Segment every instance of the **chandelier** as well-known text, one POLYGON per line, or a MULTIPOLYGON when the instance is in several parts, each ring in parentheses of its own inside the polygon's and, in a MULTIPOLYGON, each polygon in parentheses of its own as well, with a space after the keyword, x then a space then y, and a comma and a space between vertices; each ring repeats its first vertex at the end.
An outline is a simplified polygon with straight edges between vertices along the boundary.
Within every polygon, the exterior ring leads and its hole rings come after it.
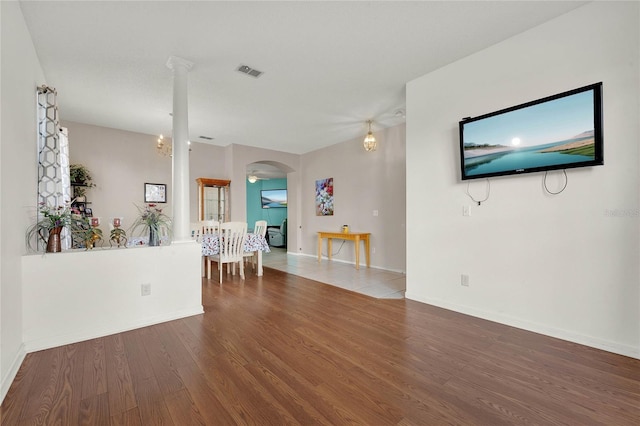
POLYGON ((165 142, 162 134, 161 133, 159 137, 157 140, 157 144, 156 148, 159 155, 166 156, 172 156, 172 144, 169 142, 165 142))
MULTIPOLYGON (((173 143, 164 141, 164 138, 162 134, 160 134, 157 140, 156 150, 159 155, 172 157, 172 144, 173 143)), ((191 141, 188 141, 189 149, 190 152, 191 150, 191 141)))
POLYGON ((371 128, 372 120, 367 120, 368 126, 368 132, 363 142, 364 149, 368 152, 375 151, 377 147, 377 142, 374 136, 373 135, 371 128))

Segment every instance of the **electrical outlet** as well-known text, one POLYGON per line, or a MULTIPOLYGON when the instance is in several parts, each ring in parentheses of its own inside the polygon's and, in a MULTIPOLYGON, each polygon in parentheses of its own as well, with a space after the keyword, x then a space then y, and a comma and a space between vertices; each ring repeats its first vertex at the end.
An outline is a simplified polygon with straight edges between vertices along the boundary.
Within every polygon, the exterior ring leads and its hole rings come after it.
POLYGON ((149 283, 145 283, 141 284, 141 295, 143 296, 147 296, 151 295, 151 284, 149 283))
POLYGON ((462 274, 461 277, 461 285, 467 287, 469 286, 469 275, 465 274, 462 274))
POLYGON ((376 217, 377 217, 379 212, 377 211, 379 210, 373 210, 373 216, 376 217))
POLYGON ((463 213, 462 211, 463 216, 471 216, 471 206, 467 205, 463 206, 463 213))
POLYGON ((372 247, 372 253, 375 254, 376 252, 376 248, 374 247, 372 247))

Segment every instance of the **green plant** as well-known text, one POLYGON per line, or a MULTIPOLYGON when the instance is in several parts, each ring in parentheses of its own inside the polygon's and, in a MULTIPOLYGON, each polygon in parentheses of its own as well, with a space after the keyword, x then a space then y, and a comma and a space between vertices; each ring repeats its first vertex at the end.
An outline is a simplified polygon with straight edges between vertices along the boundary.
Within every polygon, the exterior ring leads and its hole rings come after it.
POLYGON ((144 207, 136 206, 139 211, 139 215, 133 223, 130 230, 132 235, 138 230, 142 230, 141 234, 145 234, 149 230, 159 235, 161 230, 164 229, 170 234, 171 230, 171 218, 162 213, 162 209, 158 208, 157 204, 150 203, 145 205, 144 207))
POLYGON ((73 189, 74 194, 74 198, 83 197, 86 195, 86 187, 84 186, 74 186, 73 189))
POLYGON ((92 178, 91 174, 87 168, 83 165, 79 164, 71 164, 70 167, 70 180, 72 184, 79 185, 83 185, 87 187, 92 187, 96 185, 92 182, 92 178))
POLYGON ((66 227, 70 225, 72 221, 72 210, 68 205, 52 207, 43 202, 40 202, 38 211, 39 211, 38 217, 43 217, 27 229, 26 236, 27 247, 31 250, 37 251, 37 242, 34 248, 34 243, 39 236, 46 243, 50 230, 59 227, 66 227))
POLYGON ((96 186, 92 181, 92 177, 90 172, 84 165, 78 164, 71 164, 70 167, 70 181, 73 186, 73 194, 74 198, 85 197, 87 188, 96 186))

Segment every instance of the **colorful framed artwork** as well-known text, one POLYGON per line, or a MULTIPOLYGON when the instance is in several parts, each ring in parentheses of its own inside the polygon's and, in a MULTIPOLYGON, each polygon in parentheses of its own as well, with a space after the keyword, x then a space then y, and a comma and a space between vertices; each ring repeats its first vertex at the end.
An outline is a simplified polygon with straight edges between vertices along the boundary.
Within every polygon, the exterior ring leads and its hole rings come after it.
POLYGON ((316 180, 315 189, 315 196, 316 216, 332 216, 334 213, 334 197, 333 178, 328 178, 324 179, 316 180))

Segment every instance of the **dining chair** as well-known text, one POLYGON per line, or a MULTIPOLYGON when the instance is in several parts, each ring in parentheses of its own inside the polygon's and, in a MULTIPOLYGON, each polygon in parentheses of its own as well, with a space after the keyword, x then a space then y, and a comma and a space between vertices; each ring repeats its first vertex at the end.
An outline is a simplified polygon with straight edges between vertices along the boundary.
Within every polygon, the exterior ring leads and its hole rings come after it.
MULTIPOLYGON (((253 234, 262 236, 263 238, 266 234, 267 228, 267 220, 260 220, 255 222, 253 234)), ((243 255, 244 258, 247 262, 250 258, 251 260, 252 267, 255 271, 257 260, 257 250, 252 252, 244 252, 243 255)))
POLYGON ((243 280, 245 279, 243 261, 243 248, 246 237, 247 230, 247 226, 246 222, 226 222, 220 224, 218 233, 219 243, 219 254, 208 256, 209 269, 208 267, 207 279, 211 279, 211 262, 215 260, 218 264, 219 274, 219 280, 222 284, 222 264, 234 264, 234 274, 235 272, 235 263, 239 264, 240 275, 243 280))
POLYGON ((190 225, 190 235, 191 239, 197 241, 201 241, 202 227, 198 222, 192 222, 190 225))
POLYGON ((204 220, 206 221, 201 221, 199 222, 201 229, 201 235, 208 234, 214 234, 218 232, 218 229, 220 225, 220 222, 213 220, 204 220))
MULTIPOLYGON (((219 228, 220 222, 213 220, 203 220, 198 222, 200 230, 200 234, 201 238, 206 234, 217 234, 219 228)), ((207 262, 206 256, 203 256, 203 267, 202 276, 204 277, 207 266, 211 267, 211 262, 207 262)))
MULTIPOLYGON (((191 222, 190 225, 190 235, 191 239, 197 242, 201 242, 203 233, 202 232, 202 225, 198 222, 191 222)), ((206 271, 207 261, 206 256, 202 256, 202 277, 204 277, 206 271)))

